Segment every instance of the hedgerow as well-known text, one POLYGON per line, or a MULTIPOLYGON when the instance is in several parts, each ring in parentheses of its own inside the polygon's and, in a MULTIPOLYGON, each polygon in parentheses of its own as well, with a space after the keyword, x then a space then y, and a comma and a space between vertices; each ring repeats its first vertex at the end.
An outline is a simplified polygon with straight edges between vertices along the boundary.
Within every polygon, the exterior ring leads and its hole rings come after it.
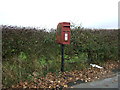
MULTIPOLYGON (((2 50, 3 70, 3 84, 6 86, 10 86, 14 81, 14 84, 18 83, 21 80, 31 80, 31 76, 33 72, 37 72, 40 75, 44 75, 49 72, 58 72, 60 71, 61 59, 61 49, 60 45, 56 43, 56 35, 55 31, 57 30, 52 30, 48 32, 47 31, 43 29, 27 28, 20 27, 6 26, 2 26, 2 50)), ((98 29, 94 29, 76 28, 72 28, 71 31, 71 44, 69 45, 65 45, 65 70, 79 69, 87 67, 85 63, 93 63, 102 62, 108 60, 118 60, 118 30, 112 29, 114 30, 98 29)))

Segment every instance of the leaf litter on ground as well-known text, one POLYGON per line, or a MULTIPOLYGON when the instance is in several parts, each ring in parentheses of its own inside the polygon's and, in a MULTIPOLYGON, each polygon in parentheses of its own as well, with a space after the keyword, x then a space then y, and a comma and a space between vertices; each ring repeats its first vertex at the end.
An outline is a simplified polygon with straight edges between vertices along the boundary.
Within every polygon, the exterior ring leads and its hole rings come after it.
POLYGON ((64 88, 68 88, 68 87, 70 88, 71 87, 72 89, 71 82, 73 86, 75 84, 78 82, 80 83, 85 82, 91 82, 96 80, 105 78, 110 77, 111 77, 112 73, 113 74, 112 70, 115 69, 116 69, 120 68, 120 61, 114 61, 110 60, 112 61, 108 61, 101 67, 103 68, 99 68, 91 66, 88 68, 81 70, 68 71, 62 72, 64 73, 60 72, 59 73, 57 76, 55 73, 51 73, 51 72, 46 75, 45 77, 41 77, 37 78, 35 77, 37 76, 35 72, 33 73, 34 77, 34 81, 33 82, 29 82, 29 84, 26 80, 26 82, 21 82, 17 85, 12 85, 12 88, 62 88, 60 87, 64 88))

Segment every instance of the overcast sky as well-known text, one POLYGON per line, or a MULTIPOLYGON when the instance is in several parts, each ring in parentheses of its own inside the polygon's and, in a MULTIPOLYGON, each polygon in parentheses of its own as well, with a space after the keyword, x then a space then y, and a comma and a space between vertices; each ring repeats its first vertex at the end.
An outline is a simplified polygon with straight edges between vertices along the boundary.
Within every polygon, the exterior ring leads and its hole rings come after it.
POLYGON ((0 25, 10 25, 25 26, 38 27, 50 29, 51 28, 56 28, 57 24, 60 22, 72 22, 78 25, 81 24, 82 24, 83 27, 88 28, 103 28, 107 29, 112 28, 118 28, 118 1, 120 0, 0 0, 0 25))

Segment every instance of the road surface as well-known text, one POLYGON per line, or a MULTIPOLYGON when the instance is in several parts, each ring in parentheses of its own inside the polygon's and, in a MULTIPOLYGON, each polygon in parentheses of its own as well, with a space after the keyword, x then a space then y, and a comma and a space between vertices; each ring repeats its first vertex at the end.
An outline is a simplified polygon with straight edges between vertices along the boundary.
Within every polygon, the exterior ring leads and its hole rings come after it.
POLYGON ((84 83, 72 86, 74 88, 118 88, 118 85, 120 89, 120 74, 116 74, 116 75, 110 78, 102 79, 104 80, 99 80, 92 82, 84 83))

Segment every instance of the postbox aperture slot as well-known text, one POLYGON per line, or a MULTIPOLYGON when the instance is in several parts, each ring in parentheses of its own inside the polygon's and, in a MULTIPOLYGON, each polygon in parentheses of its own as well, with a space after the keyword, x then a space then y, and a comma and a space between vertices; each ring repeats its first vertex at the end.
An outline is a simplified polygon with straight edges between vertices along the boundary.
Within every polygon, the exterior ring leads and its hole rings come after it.
POLYGON ((69 26, 65 26, 63 27, 70 28, 70 26, 69 26))
POLYGON ((71 32, 69 31, 62 31, 65 32, 71 32))

